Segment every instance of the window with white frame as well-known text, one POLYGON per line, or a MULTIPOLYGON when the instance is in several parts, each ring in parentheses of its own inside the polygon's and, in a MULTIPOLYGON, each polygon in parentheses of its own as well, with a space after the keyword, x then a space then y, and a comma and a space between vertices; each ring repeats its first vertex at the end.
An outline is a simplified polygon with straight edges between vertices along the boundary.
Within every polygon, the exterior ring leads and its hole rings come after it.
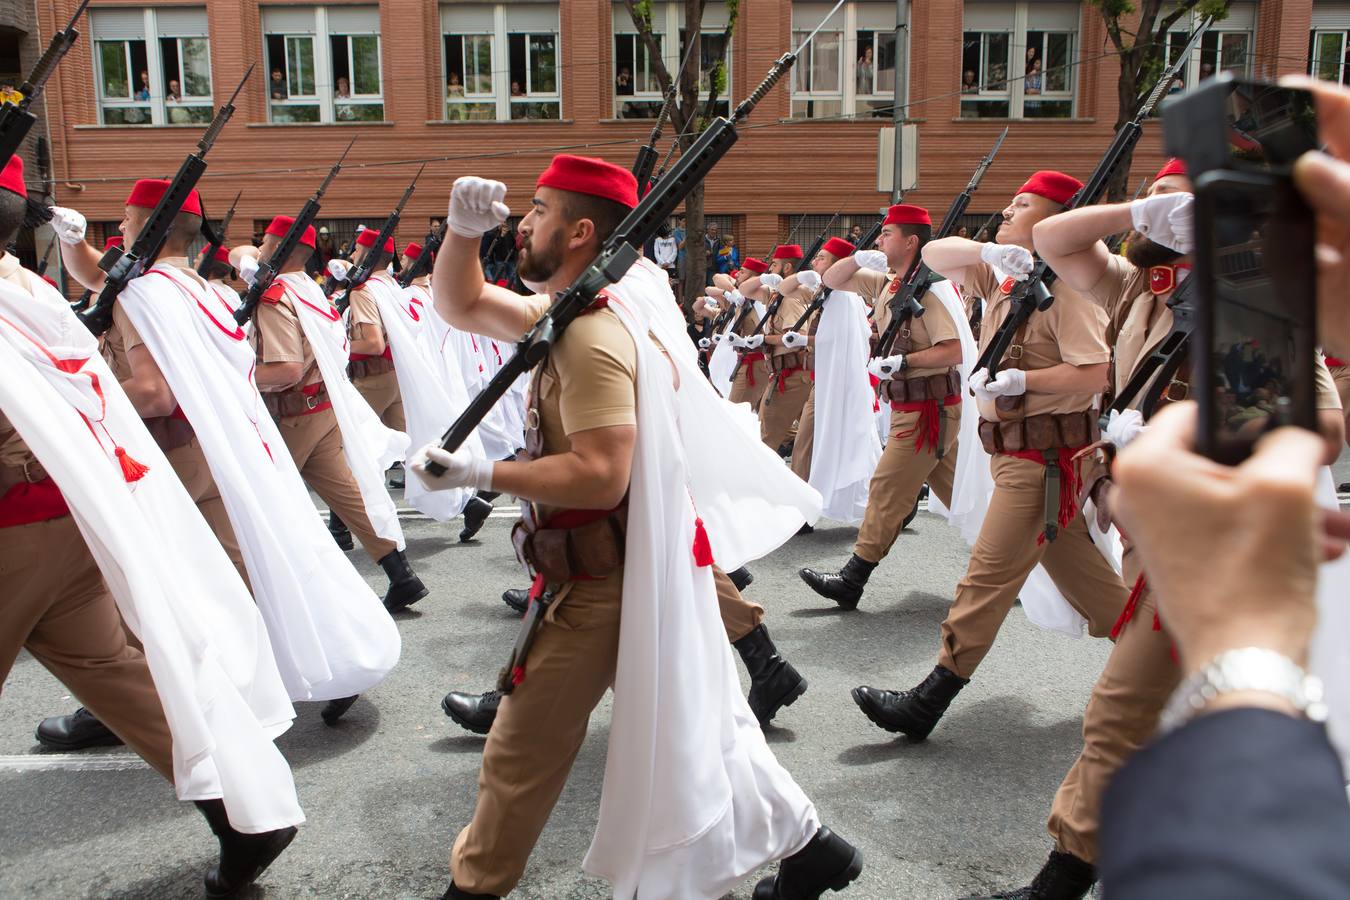
POLYGON ((522 2, 491 4, 454 2, 440 7, 445 89, 445 119, 449 121, 561 119, 560 37, 558 5, 522 2))
POLYGON ((1308 58, 1308 73, 1315 78, 1350 86, 1350 3, 1318 3, 1313 5, 1308 58))
MULTIPOLYGON (((613 113, 616 118, 656 118, 664 99, 650 49, 638 34, 637 28, 622 2, 612 5, 614 29, 613 113)), ((718 62, 722 62, 729 85, 731 69, 730 42, 724 36, 729 19, 726 6, 709 4, 704 11, 701 23, 700 43, 695 64, 699 66, 700 92, 706 97, 712 86, 712 73, 718 62)), ((667 72, 674 76, 688 49, 683 2, 653 2, 651 8, 653 37, 667 72), (668 39, 671 34, 678 35, 678 42, 668 39)), ((716 107, 720 115, 728 108, 727 88, 722 87, 716 107)))
POLYGON ((1064 2, 986 2, 967 0, 964 9, 960 91, 962 118, 1069 118, 1074 116, 1076 73, 1080 11, 1079 4, 1064 2))
MULTIPOLYGON (((1253 51, 1257 12, 1257 4, 1253 2, 1234 2, 1229 8, 1226 18, 1213 24, 1201 38, 1200 43, 1169 89, 1169 94, 1180 93, 1220 71, 1230 72, 1239 77, 1248 77, 1254 72, 1253 51)), ((1200 25, 1202 18, 1198 13, 1179 20, 1167 36, 1167 65, 1173 64, 1184 49, 1194 29, 1200 25)))
MULTIPOLYGON (((895 100, 895 5, 885 0, 878 2, 855 0, 833 14, 798 62, 794 74, 791 113, 796 118, 830 117, 843 114, 868 115, 890 118, 895 100)), ((797 2, 792 5, 794 45, 799 43, 831 14, 834 4, 825 2, 797 2)))
POLYGON ((274 123, 360 122, 383 121, 382 62, 378 6, 335 7, 265 7, 262 11, 267 70, 266 88, 270 120, 274 123))
POLYGON ((212 85, 206 9, 194 7, 163 8, 98 9, 91 12, 92 47, 101 125, 153 125, 207 123, 213 116, 212 85))

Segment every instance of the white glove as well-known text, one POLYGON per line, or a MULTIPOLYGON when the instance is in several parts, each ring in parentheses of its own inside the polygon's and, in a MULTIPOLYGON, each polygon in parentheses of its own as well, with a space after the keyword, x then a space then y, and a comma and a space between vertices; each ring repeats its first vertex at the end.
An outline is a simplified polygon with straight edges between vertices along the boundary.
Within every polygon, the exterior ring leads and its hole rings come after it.
POLYGON ((970 374, 967 383, 969 388, 976 398, 984 400, 992 400, 992 395, 987 392, 986 387, 989 380, 989 373, 987 369, 981 368, 970 374))
POLYGON ((51 224, 59 240, 64 244, 71 245, 82 243, 85 239, 87 224, 86 218, 78 212, 72 209, 57 206, 53 206, 49 208, 52 215, 51 224))
POLYGON ((720 333, 715 333, 711 339, 712 344, 716 345, 721 343, 724 338, 724 335, 720 333))
POLYGON ((346 260, 335 258, 327 262, 327 269, 331 276, 338 281, 346 281, 348 274, 353 267, 352 263, 346 260))
POLYGON ((982 244, 980 255, 981 260, 1020 281, 1026 280, 1036 264, 1031 252, 1018 245, 1001 245, 993 243, 982 244))
POLYGON ((1157 195, 1133 201, 1130 206, 1131 217, 1135 230, 1155 243, 1184 254, 1191 252, 1194 246, 1193 205, 1193 194, 1177 192, 1157 195))
POLYGON ((743 294, 736 289, 732 289, 724 294, 727 301, 738 307, 742 305, 745 300, 743 294))
POLYGON ((756 334, 742 340, 742 345, 744 349, 753 350, 760 348, 764 342, 764 335, 760 334, 756 334))
POLYGON ((787 331, 782 336, 782 340, 783 346, 793 349, 807 346, 808 340, 807 336, 795 331, 787 331))
POLYGON ((698 348, 701 350, 708 350, 712 345, 712 340, 708 338, 700 338, 697 343, 698 348))
POLYGON ((703 308, 710 313, 715 314, 720 313, 720 307, 718 303, 710 297, 702 297, 703 308))
POLYGON ((783 280, 782 276, 774 274, 764 274, 760 276, 760 282, 762 286, 770 290, 776 290, 783 280))
POLYGON ((868 370, 873 376, 883 380, 893 378, 904 366, 905 357, 902 353, 887 357, 874 359, 869 362, 868 370))
POLYGON ((743 350, 748 348, 746 341, 743 337, 735 334, 732 334, 727 337, 733 349, 739 350, 743 350))
POLYGON ((469 238, 476 238, 506 221, 510 214, 510 209, 503 201, 507 190, 506 185, 500 182, 473 176, 462 176, 453 183, 446 224, 455 234, 469 238))
POLYGON ((859 268, 882 273, 887 271, 888 265, 885 253, 880 250, 858 250, 853 257, 859 268))
POLYGON ((988 380, 987 371, 985 373, 985 381, 983 389, 987 397, 1010 396, 1018 396, 1026 393, 1026 374, 1023 370, 1012 368, 1000 371, 992 381, 988 380))
POLYGON ((819 274, 813 270, 808 269, 797 273, 797 279, 799 284, 812 291, 816 291, 821 286, 821 278, 819 274))
POLYGON ((247 284, 252 285, 259 269, 259 262, 257 257, 252 254, 246 253, 241 255, 238 270, 240 278, 247 284))
POLYGON ((434 444, 427 444, 411 458, 410 467, 427 489, 432 491, 447 490, 464 487, 472 487, 482 490, 491 490, 494 461, 472 456, 467 448, 461 448, 451 453, 434 444), (445 472, 440 475, 432 475, 425 468, 431 462, 435 462, 445 467, 445 472))
POLYGON ((1103 437, 1118 448, 1122 448, 1140 434, 1144 428, 1143 418, 1140 411, 1133 409, 1127 409, 1124 413, 1114 410, 1109 413, 1107 428, 1103 433, 1103 437))

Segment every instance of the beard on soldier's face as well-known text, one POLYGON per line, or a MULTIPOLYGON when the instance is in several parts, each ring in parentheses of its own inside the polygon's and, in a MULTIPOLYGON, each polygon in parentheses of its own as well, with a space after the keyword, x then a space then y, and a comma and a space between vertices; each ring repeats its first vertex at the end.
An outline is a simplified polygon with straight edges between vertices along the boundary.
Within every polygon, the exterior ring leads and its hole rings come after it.
POLYGON ((547 245, 540 243, 534 235, 524 241, 518 259, 517 273, 522 280, 540 283, 546 282, 555 274, 562 262, 563 234, 559 231, 547 245))
POLYGON ((1171 265, 1181 258, 1183 254, 1151 240, 1135 231, 1131 231, 1126 240, 1126 259, 1137 268, 1144 269, 1162 265, 1171 265))

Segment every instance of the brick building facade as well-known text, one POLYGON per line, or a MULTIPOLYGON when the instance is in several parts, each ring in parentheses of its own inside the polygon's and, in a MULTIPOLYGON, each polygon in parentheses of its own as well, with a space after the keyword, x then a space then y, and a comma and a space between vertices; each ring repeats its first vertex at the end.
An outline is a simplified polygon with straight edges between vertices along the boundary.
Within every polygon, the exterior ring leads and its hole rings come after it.
MULTIPOLYGON (((423 159, 433 159, 404 215, 399 240, 418 239, 443 211, 452 178, 469 172, 504 180, 515 212, 523 212, 536 175, 557 148, 568 147, 628 165, 649 131, 656 99, 648 59, 622 3, 599 0, 460 2, 330 0, 320 5, 231 0, 96 0, 79 42, 48 87, 46 105, 55 198, 86 213, 96 238, 119 219, 130 179, 171 175, 194 145, 204 121, 255 61, 258 65, 214 151, 202 187, 209 214, 219 218, 237 191, 244 191, 230 239, 242 241, 273 213, 296 211, 350 138, 358 138, 346 169, 325 198, 323 214, 341 239, 362 222, 378 223, 423 159)), ((1096 7, 1062 0, 930 0, 911 4, 907 52, 909 121, 918 128, 918 184, 906 198, 941 211, 1006 124, 1012 127, 1002 152, 971 208, 971 222, 996 211, 1031 169, 1051 166, 1085 177, 1109 141, 1116 114, 1116 63, 1096 7)), ((828 23, 797 69, 758 106, 739 142, 707 182, 706 211, 739 239, 743 254, 763 253, 804 214, 812 215, 802 234, 841 213, 836 229, 873 216, 889 197, 877 189, 879 132, 888 125, 895 82, 894 1, 851 0, 828 23)), ((1190 62, 1182 80, 1188 85, 1221 67, 1263 76, 1310 70, 1345 81, 1350 4, 1302 0, 1239 1, 1190 62)), ((727 60, 732 102, 749 92, 779 55, 824 17, 832 3, 743 0, 730 44, 721 42, 727 5, 712 0, 705 15, 699 63, 727 60)), ((684 53, 683 2, 653 1, 653 13, 667 65, 673 69, 684 53)), ((37 25, 44 41, 75 7, 77 0, 37 2, 37 25)), ((1149 127, 1134 163, 1134 180, 1157 170, 1160 128, 1149 127)))

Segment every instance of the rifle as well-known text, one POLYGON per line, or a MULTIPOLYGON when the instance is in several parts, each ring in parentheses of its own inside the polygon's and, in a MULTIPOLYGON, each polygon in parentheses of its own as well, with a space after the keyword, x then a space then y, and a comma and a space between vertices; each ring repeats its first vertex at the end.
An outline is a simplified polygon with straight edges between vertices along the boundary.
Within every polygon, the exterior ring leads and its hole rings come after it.
MULTIPOLYGON (((940 277, 920 258, 907 275, 903 284, 890 301, 891 317, 885 332, 880 336, 872 355, 873 359, 887 356, 899 332, 915 316, 922 317, 925 310, 920 301, 940 277)), ((933 238, 938 239, 947 237, 956 231, 960 219, 1007 136, 1009 128, 1005 127, 995 144, 979 163, 966 187, 953 201, 933 238)))
MULTIPOLYGON (((753 337, 762 333, 767 322, 775 316, 783 301, 783 296, 775 291, 775 295, 769 304, 763 317, 761 317, 747 337, 753 337)), ((742 305, 741 311, 731 331, 732 334, 739 328, 754 302, 747 297, 742 305)), ((826 239, 823 233, 811 247, 811 253, 803 256, 804 262, 814 257, 826 239)), ((731 375, 733 382, 736 377, 743 362, 744 354, 738 352, 738 358, 731 375)), ((798 220, 790 234, 787 243, 791 244, 797 230, 804 221, 805 213, 798 220)), ((771 252, 769 258, 772 259, 777 250, 783 244, 777 244, 771 252)))
POLYGON ((222 222, 218 233, 211 227, 207 218, 203 216, 202 234, 207 238, 207 244, 203 251, 202 258, 197 269, 198 274, 206 279, 209 266, 214 260, 215 253, 224 245, 227 238, 228 228, 236 211, 237 205, 242 195, 240 190, 234 199, 222 222))
POLYGON ((690 40, 686 55, 672 78, 666 93, 662 107, 646 144, 640 147, 632 169, 633 174, 637 182, 639 196, 645 193, 649 186, 657 159, 657 152, 655 145, 660 141, 663 128, 672 113, 678 89, 678 82, 700 41, 690 40))
POLYGON ((103 334, 112 326, 112 307, 117 297, 130 281, 139 276, 152 266, 161 251, 175 220, 206 168, 205 157, 234 112, 234 103, 255 66, 251 65, 231 96, 220 108, 199 142, 196 151, 188 155, 144 224, 131 247, 125 251, 120 247, 109 248, 98 265, 108 275, 93 307, 80 318, 97 337, 103 334))
MULTIPOLYGON (((1125 156, 1131 152, 1142 135, 1142 126, 1188 59, 1212 21, 1209 17, 1200 24, 1175 62, 1166 69, 1131 121, 1124 124, 1116 133, 1111 144, 1084 186, 1070 200, 1065 209, 1071 210, 1097 203, 1106 192, 1111 177, 1125 156)), ((1012 312, 1005 318, 972 370, 986 369, 991 377, 995 375, 1017 332, 1035 311, 1044 311, 1053 304, 1054 298, 1050 289, 1057 277, 1042 260, 1038 260, 1027 280, 1015 284, 1010 300, 1012 312)))
POLYGON ((88 307, 92 297, 92 290, 86 288, 80 297, 74 302, 70 304, 71 311, 75 313, 80 313, 88 307))
POLYGON ((354 137, 312 196, 307 200, 268 260, 260 262, 258 270, 239 308, 234 314, 236 322, 241 326, 251 318, 262 296, 280 272, 281 268, 294 252, 305 232, 312 224, 320 210, 320 203, 325 192, 341 170, 342 164, 355 142, 354 137))
POLYGON ((1139 408, 1145 419, 1151 418, 1162 395, 1171 384, 1189 349, 1191 335, 1198 325, 1199 310, 1191 296, 1192 279, 1188 278, 1174 290, 1166 303, 1173 313, 1173 323, 1167 336, 1138 364, 1134 373, 1101 418, 1101 426, 1105 428, 1111 411, 1125 412, 1147 385, 1148 389, 1139 408))
MULTIPOLYGON (((459 448, 517 379, 545 358, 553 344, 577 316, 590 307, 604 287, 621 279, 640 256, 635 248, 643 246, 739 138, 735 125, 744 119, 789 70, 819 30, 818 26, 797 49, 783 54, 752 93, 735 108, 730 117, 716 117, 663 180, 658 182, 611 234, 592 263, 567 288, 556 295, 551 307, 516 345, 517 350, 445 433, 441 446, 450 452, 459 448)), ((431 461, 426 470, 436 476, 444 474, 444 467, 431 461)), ((845 0, 838 0, 836 12, 845 0)))
POLYGON ((424 240, 421 255, 416 259, 402 272, 397 280, 400 287, 407 289, 415 279, 427 273, 431 268, 433 254, 438 251, 443 241, 443 232, 430 231, 424 240))
POLYGON ((0 110, 0 166, 4 165, 17 151, 38 117, 30 111, 31 104, 41 95, 46 83, 63 57, 67 54, 79 36, 74 26, 89 4, 90 0, 82 0, 65 29, 54 33, 47 48, 19 89, 22 97, 18 104, 4 103, 0 110))
POLYGON ((374 243, 361 262, 348 273, 344 293, 334 302, 339 312, 345 312, 350 302, 352 292, 362 286, 371 276, 376 262, 383 252, 383 247, 393 235, 405 206, 414 191, 416 184, 427 164, 423 163, 377 235, 374 243))
POLYGON ((49 244, 47 249, 43 257, 38 263, 35 269, 35 273, 40 276, 44 276, 49 266, 52 252, 58 240, 53 239, 49 244))
MULTIPOLYGON (((812 299, 803 313, 789 330, 795 332, 801 329, 815 312, 821 309, 828 298, 830 290, 822 284, 814 294, 812 299)), ((828 239, 828 232, 839 215, 837 211, 804 258, 805 264, 809 265, 828 239)))

